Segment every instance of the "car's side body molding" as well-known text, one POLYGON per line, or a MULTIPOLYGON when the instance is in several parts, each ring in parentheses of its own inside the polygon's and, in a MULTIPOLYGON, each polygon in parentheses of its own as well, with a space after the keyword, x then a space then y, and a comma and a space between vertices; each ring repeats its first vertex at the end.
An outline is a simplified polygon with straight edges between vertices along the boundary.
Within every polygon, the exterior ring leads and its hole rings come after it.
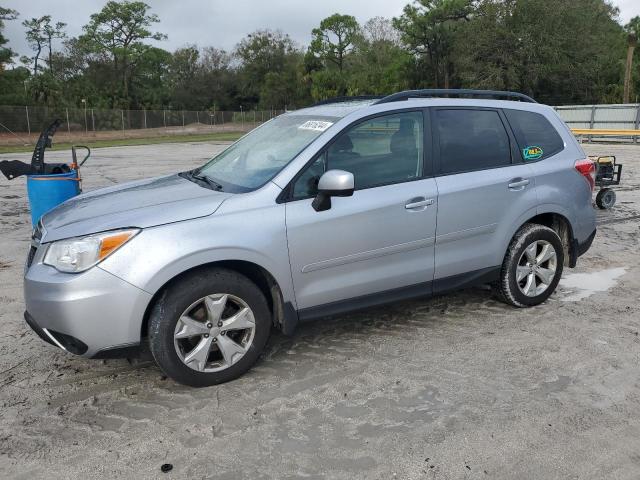
POLYGON ((362 296, 350 299, 298 310, 299 321, 305 322, 373 307, 410 299, 427 297, 448 292, 454 290, 476 286, 492 282, 499 278, 500 266, 496 266, 440 279, 362 296))
POLYGON ((339 266, 393 254, 415 250, 431 246, 434 244, 435 239, 432 237, 376 249, 336 258, 313 263, 306 265, 301 269, 302 273, 306 273, 332 267, 339 266))

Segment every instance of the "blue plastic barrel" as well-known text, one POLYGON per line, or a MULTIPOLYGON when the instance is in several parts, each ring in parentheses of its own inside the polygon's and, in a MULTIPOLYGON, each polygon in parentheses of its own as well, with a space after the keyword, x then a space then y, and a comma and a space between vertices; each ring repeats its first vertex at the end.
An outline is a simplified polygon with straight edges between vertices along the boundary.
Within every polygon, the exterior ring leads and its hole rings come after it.
POLYGON ((35 226, 41 217, 47 212, 68 199, 80 194, 80 184, 78 174, 76 170, 72 170, 71 172, 59 174, 35 175, 27 175, 27 189, 31 210, 32 225, 35 226))

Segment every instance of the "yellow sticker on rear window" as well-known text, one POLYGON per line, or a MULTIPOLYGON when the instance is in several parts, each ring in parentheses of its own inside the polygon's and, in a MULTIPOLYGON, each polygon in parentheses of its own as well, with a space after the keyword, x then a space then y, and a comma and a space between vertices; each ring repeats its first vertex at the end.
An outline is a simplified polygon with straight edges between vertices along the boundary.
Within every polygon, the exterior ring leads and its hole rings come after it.
POLYGON ((523 156, 525 160, 532 160, 541 158, 543 155, 543 151, 541 147, 535 146, 528 146, 523 149, 523 156))

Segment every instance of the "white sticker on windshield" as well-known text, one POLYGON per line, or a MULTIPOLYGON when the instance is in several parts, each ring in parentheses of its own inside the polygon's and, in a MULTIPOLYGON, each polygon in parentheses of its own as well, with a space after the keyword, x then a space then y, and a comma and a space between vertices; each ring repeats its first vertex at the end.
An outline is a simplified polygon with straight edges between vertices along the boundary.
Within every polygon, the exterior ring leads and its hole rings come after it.
POLYGON ((322 132, 329 128, 333 124, 332 122, 315 120, 310 120, 299 126, 298 128, 304 130, 309 130, 318 131, 322 132))

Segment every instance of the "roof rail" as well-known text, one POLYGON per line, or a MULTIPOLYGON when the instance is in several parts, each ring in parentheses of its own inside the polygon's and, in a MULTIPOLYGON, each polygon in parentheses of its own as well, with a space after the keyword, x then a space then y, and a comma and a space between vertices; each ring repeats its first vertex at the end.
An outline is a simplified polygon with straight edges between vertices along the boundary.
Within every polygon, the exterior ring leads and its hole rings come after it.
POLYGON ((320 101, 310 106, 313 107, 337 103, 344 103, 352 101, 369 100, 380 100, 386 97, 382 95, 360 95, 356 96, 341 96, 320 101))
POLYGON ((515 92, 487 90, 459 89, 424 89, 420 90, 410 90, 396 93, 385 97, 374 103, 381 104, 407 100, 411 98, 448 97, 490 98, 497 99, 517 100, 530 103, 537 103, 534 99, 524 94, 515 92))

